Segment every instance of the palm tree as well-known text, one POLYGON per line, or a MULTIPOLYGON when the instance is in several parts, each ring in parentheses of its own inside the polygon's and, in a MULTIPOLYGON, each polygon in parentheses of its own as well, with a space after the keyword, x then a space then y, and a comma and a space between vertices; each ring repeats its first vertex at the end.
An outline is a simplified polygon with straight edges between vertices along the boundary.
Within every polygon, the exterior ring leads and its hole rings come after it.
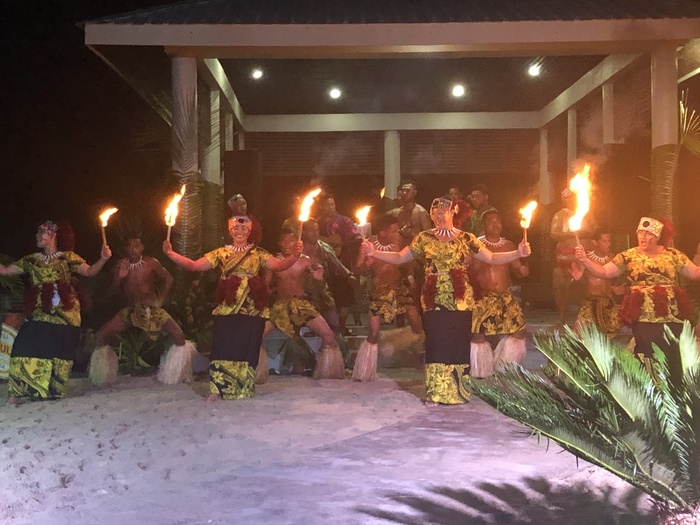
POLYGON ((674 221, 674 191, 681 149, 685 148, 695 155, 700 155, 700 117, 695 110, 688 106, 688 94, 687 90, 682 93, 679 103, 679 143, 660 146, 654 149, 652 153, 652 174, 659 174, 651 179, 652 204, 652 215, 659 217, 666 217, 674 221))
POLYGON ((536 338, 536 345, 550 360, 542 371, 528 371, 516 365, 503 366, 494 376, 474 382, 474 389, 478 396, 504 414, 533 429, 536 435, 548 437, 576 456, 613 473, 651 496, 663 525, 700 523, 700 358, 692 329, 687 322, 680 337, 672 342, 678 347, 682 369, 682 379, 675 384, 671 383, 667 356, 657 348, 653 359, 643 361, 613 343, 593 327, 584 329, 577 335, 568 329, 562 334, 556 332, 536 338))

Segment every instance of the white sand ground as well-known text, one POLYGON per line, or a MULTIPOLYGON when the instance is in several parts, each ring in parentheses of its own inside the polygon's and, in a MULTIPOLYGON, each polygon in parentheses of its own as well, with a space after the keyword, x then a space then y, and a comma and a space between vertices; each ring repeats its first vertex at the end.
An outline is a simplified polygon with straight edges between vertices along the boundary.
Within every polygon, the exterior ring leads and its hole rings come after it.
MULTIPOLYGON (((71 380, 71 396, 66 400, 0 407, 0 523, 17 525, 66 524, 375 524, 398 523, 423 524, 584 524, 648 523, 646 498, 622 482, 558 449, 524 434, 524 429, 476 399, 464 406, 427 409, 420 403, 420 374, 411 369, 386 370, 382 380, 365 384, 334 380, 315 381, 302 377, 271 377, 252 400, 204 404, 205 382, 167 387, 150 378, 122 377, 114 388, 94 390, 82 379, 71 380)), ((0 404, 7 398, 7 385, 0 385, 0 404)))

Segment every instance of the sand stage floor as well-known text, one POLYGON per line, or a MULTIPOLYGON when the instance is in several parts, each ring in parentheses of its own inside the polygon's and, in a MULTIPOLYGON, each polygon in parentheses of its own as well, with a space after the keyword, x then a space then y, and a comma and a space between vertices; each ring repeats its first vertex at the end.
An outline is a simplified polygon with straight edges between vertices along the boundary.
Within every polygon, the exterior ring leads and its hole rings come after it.
MULTIPOLYGON (((428 409, 421 404, 422 376, 416 369, 383 369, 380 381, 365 384, 334 380, 315 381, 301 376, 271 377, 252 400, 204 404, 205 381, 168 387, 149 377, 124 377, 112 388, 95 390, 83 379, 71 380, 71 397, 61 401, 0 407, 0 523, 20 525, 167 524, 501 524, 647 524, 648 500, 626 484, 550 444, 528 436, 526 430, 477 399, 466 405, 428 409)), ((0 404, 7 396, 7 385, 0 385, 0 404)))

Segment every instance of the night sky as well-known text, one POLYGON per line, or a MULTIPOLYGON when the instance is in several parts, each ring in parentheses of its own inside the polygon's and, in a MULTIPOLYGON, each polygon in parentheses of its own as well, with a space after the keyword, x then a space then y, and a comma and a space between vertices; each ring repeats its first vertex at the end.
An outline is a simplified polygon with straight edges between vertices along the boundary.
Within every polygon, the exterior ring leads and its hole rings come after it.
POLYGON ((155 207, 173 190, 174 184, 169 176, 168 129, 140 97, 127 84, 84 45, 84 31, 76 23, 102 16, 165 3, 165 1, 127 0, 43 0, 13 3, 13 16, 6 23, 10 29, 3 33, 5 58, 10 60, 3 82, 2 150, 4 161, 2 219, 0 223, 0 252, 16 257, 35 250, 34 235, 36 226, 48 218, 69 220, 77 234, 77 251, 91 262, 99 256, 100 232, 96 217, 103 204, 113 203, 130 216, 139 216, 145 225, 157 220, 155 207), (148 152, 136 145, 145 128, 160 139, 148 152))

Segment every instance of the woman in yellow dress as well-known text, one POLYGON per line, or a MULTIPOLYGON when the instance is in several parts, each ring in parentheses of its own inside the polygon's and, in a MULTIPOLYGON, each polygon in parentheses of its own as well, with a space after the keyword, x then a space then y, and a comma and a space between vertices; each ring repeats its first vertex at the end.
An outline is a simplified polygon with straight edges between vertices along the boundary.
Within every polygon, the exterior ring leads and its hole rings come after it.
MULTIPOLYGON (((599 278, 610 279, 622 276, 626 278, 630 291, 625 297, 620 309, 620 320, 623 324, 630 325, 635 339, 635 353, 647 359, 653 357, 652 345, 656 344, 667 354, 673 350, 666 340, 665 331, 667 326, 677 338, 681 333, 683 321, 691 319, 692 306, 686 291, 680 287, 681 275, 694 280, 700 279, 700 269, 683 253, 667 246, 672 234, 672 224, 649 217, 642 217, 637 228, 637 246, 620 253, 604 266, 591 260, 582 246, 576 246, 576 257, 590 273, 599 278)), ((674 353, 669 355, 672 375, 679 373, 680 359, 674 353)))
POLYGON ((506 264, 531 254, 529 243, 521 242, 516 251, 495 253, 488 250, 473 234, 457 229, 453 223, 454 214, 459 211, 451 200, 443 198, 435 198, 431 206, 430 215, 435 227, 417 234, 410 245, 397 252, 378 251, 368 240, 362 244, 365 255, 392 264, 404 264, 415 259, 423 264, 425 271, 425 282, 421 291, 421 304, 423 311, 423 325, 426 337, 425 346, 426 380, 427 392, 425 402, 428 406, 463 403, 469 400, 468 380, 469 376, 471 329, 471 320, 474 303, 473 290, 468 280, 467 267, 472 257, 487 264, 506 264))
POLYGON ((209 395, 206 401, 249 398, 254 396, 255 372, 258 362, 265 323, 269 316, 270 294, 264 274, 265 270, 282 271, 291 267, 298 259, 303 249, 303 242, 297 242, 292 254, 280 260, 251 242, 252 222, 246 214, 230 217, 228 224, 233 243, 211 251, 195 261, 173 251, 171 243, 166 240, 163 244, 163 251, 175 264, 189 271, 199 272, 218 268, 222 274, 216 292, 210 372, 209 395))
POLYGON ((0 275, 11 275, 28 274, 32 285, 27 295, 25 312, 28 320, 22 326, 13 345, 10 364, 8 393, 12 404, 18 404, 23 397, 35 400, 59 399, 65 397, 67 385, 76 351, 80 342, 81 306, 80 288, 73 274, 90 277, 96 275, 112 255, 108 246, 103 246, 100 260, 89 266, 85 260, 73 251, 74 239, 72 228, 67 224, 58 224, 47 220, 38 229, 36 236, 37 246, 41 251, 26 256, 7 266, 0 265, 0 275))

